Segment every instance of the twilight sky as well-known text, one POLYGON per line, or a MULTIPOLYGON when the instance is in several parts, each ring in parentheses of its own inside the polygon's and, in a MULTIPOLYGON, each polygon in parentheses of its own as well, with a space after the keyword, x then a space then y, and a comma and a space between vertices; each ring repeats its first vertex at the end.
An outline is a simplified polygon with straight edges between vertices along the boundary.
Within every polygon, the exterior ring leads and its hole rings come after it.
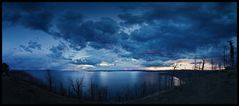
MULTIPOLYGON (((217 57, 222 56, 223 46, 228 45, 227 41, 233 40, 235 47, 237 44, 237 6, 235 2, 223 3, 210 2, 202 3, 185 3, 181 2, 173 3, 161 2, 157 3, 143 2, 124 2, 107 3, 101 2, 85 3, 69 3, 65 2, 59 3, 54 3, 49 2, 45 3, 3 3, 2 16, 2 61, 7 63, 14 69, 46 69, 67 70, 90 69, 160 69, 172 69, 172 65, 179 62, 182 69, 191 69, 194 56, 203 57, 212 57, 220 63, 221 59, 217 57)), ((210 66, 209 60, 206 64, 206 68, 210 66)))

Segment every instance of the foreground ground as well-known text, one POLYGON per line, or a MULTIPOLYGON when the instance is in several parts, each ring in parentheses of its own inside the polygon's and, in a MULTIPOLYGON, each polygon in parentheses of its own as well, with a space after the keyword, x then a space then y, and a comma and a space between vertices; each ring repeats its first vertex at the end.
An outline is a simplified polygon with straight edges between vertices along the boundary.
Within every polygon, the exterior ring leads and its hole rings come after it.
POLYGON ((236 104, 237 102, 237 74, 234 72, 220 72, 212 74, 193 78, 191 83, 180 87, 163 92, 158 93, 136 100, 134 100, 127 103, 148 103, 152 104, 156 103, 169 104, 236 104))
POLYGON ((3 77, 2 84, 2 103, 5 104, 28 104, 51 103, 83 103, 77 99, 65 97, 63 96, 57 95, 46 90, 38 87, 27 82, 14 79, 10 77, 3 77))
MULTIPOLYGON (((212 104, 229 103, 237 103, 237 78, 236 73, 221 72, 204 76, 196 77, 192 79, 192 83, 187 84, 183 86, 169 90, 164 92, 156 93, 152 95, 139 99, 126 102, 127 103, 135 103, 139 104, 140 103, 147 104, 151 103, 176 104, 208 103, 212 104)), ((89 103, 97 103, 95 102, 83 101, 73 98, 57 95, 53 93, 24 81, 17 80, 13 78, 9 77, 2 77, 2 104, 32 104, 37 103, 35 104, 41 103, 66 104, 89 103)))

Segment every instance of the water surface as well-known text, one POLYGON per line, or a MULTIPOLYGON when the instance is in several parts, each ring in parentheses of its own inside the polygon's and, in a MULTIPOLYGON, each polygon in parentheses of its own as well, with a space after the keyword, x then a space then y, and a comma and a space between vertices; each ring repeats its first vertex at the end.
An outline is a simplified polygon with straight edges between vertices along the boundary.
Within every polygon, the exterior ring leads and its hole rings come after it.
MULTIPOLYGON (((57 89, 61 83, 65 89, 69 89, 71 87, 72 81, 81 80, 83 79, 83 92, 87 94, 87 91, 92 83, 96 84, 97 86, 107 88, 107 91, 109 95, 113 96, 121 93, 125 91, 126 90, 131 91, 130 92, 138 90, 142 92, 145 92, 143 91, 141 90, 146 90, 145 93, 150 93, 157 92, 169 89, 173 87, 179 86, 185 82, 181 80, 180 79, 180 78, 159 72, 136 71, 49 71, 52 76, 54 84, 57 89)), ((37 70, 35 71, 26 71, 26 72, 31 74, 31 75, 39 80, 40 80, 45 84, 47 85, 47 72, 42 70, 37 70)))

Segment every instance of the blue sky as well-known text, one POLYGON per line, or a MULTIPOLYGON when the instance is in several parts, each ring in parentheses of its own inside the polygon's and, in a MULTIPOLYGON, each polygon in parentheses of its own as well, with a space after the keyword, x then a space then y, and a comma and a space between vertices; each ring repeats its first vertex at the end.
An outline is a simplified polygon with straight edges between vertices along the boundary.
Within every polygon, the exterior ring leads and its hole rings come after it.
MULTIPOLYGON (((51 2, 43 3, 21 3, 3 3, 2 18, 3 25, 2 42, 2 54, 3 62, 8 63, 13 69, 46 69, 67 70, 90 69, 144 69, 148 67, 171 67, 177 61, 191 59, 195 56, 216 57, 222 54, 224 45, 228 45, 226 41, 233 40, 235 47, 237 44, 237 26, 237 6, 235 2, 224 3, 210 2, 202 3, 164 2, 155 3, 145 2, 124 2, 107 3, 101 2, 85 3, 66 3, 68 2, 56 3, 51 2)), ((219 63, 220 59, 216 58, 219 63)))

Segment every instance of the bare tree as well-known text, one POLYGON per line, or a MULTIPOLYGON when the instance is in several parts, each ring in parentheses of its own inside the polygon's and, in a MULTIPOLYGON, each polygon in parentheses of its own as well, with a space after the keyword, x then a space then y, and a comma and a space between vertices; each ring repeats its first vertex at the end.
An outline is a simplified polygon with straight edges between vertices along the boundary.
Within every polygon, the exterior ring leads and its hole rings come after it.
POLYGON ((201 66, 202 62, 199 62, 198 66, 198 70, 201 70, 201 66))
POLYGON ((196 59, 197 59, 195 55, 194 62, 194 70, 198 69, 197 68, 197 63, 196 59))
POLYGON ((178 63, 175 63, 173 66, 173 70, 176 70, 177 66, 178 68, 178 63))
POLYGON ((1 71, 2 75, 4 73, 8 76, 9 75, 9 71, 10 69, 8 64, 7 63, 3 63, 2 66, 2 73, 1 71))
POLYGON ((53 80, 50 70, 46 70, 47 74, 46 78, 47 76, 48 87, 49 91, 52 91, 53 89, 53 80))
POLYGON ((77 79, 74 81, 71 79, 70 78, 71 88, 74 93, 75 95, 76 93, 76 96, 81 98, 83 93, 83 89, 82 88, 84 78, 83 76, 80 80, 78 79, 77 79))
POLYGON ((230 66, 233 70, 234 66, 234 49, 233 42, 231 41, 229 41, 230 49, 230 66))
POLYGON ((212 57, 211 60, 211 70, 214 70, 214 62, 212 57))
POLYGON ((225 69, 226 67, 226 63, 227 65, 226 61, 227 63, 226 52, 226 45, 224 46, 223 57, 223 65, 225 69))
POLYGON ((223 69, 221 68, 222 66, 220 61, 218 64, 218 66, 219 70, 223 69))
POLYGON ((89 95, 92 101, 93 100, 95 99, 96 87, 96 86, 93 82, 91 78, 89 85, 90 83, 88 91, 89 93, 89 95))
POLYGON ((202 59, 202 66, 201 70, 204 70, 205 58, 204 56, 202 59))
POLYGON ((62 82, 60 82, 59 85, 59 93, 64 96, 67 95, 67 92, 65 88, 64 87, 62 82))

